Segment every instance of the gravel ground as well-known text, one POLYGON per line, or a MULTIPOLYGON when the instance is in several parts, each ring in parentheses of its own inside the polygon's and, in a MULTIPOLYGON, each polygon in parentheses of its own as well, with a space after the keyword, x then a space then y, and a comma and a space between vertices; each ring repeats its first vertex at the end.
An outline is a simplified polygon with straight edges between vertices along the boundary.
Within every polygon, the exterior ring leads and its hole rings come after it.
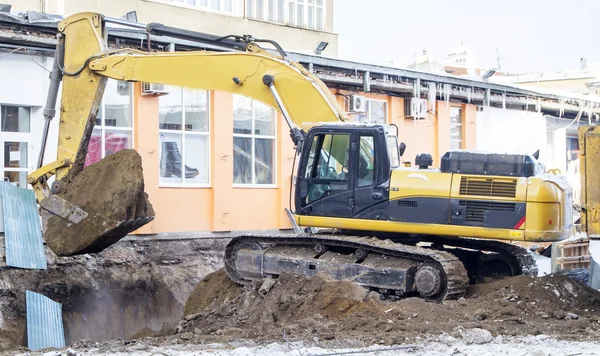
POLYGON ((557 355, 564 356, 575 356, 600 355, 600 343, 567 341, 554 339, 546 335, 529 336, 520 338, 504 337, 498 337, 488 342, 474 339, 467 337, 457 339, 447 335, 443 335, 434 339, 406 345, 380 346, 376 345, 362 348, 349 348, 340 344, 336 347, 319 347, 317 342, 273 343, 265 345, 255 345, 251 343, 209 344, 202 345, 182 344, 167 346, 153 346, 145 341, 140 340, 134 344, 104 344, 98 347, 69 348, 64 350, 41 353, 23 353, 18 355, 43 355, 47 356, 70 355, 140 355, 151 356, 162 355, 175 356, 179 355, 242 356, 258 355, 281 356, 285 355, 294 356, 357 355, 379 356, 406 355, 414 356, 461 355, 487 356, 492 355, 543 356, 557 355))

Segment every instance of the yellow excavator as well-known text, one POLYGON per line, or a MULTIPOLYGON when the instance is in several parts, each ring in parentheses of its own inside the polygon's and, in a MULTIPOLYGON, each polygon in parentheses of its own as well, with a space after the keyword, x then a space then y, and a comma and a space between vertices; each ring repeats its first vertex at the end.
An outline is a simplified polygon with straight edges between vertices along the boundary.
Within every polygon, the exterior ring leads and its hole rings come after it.
MULTIPOLYGON (((568 237, 573 229, 571 189, 562 175, 546 172, 535 154, 500 154, 449 150, 442 158, 440 169, 434 169, 430 154, 418 154, 413 167, 401 166, 401 157, 406 146, 397 142, 399 133, 393 125, 362 124, 351 121, 323 82, 293 59, 275 42, 244 36, 207 37, 207 35, 157 24, 135 25, 151 33, 211 43, 228 51, 145 52, 132 49, 107 50, 107 23, 130 24, 95 13, 79 13, 66 18, 58 25, 58 41, 45 114, 47 127, 53 116, 60 81, 62 85, 57 162, 42 166, 43 148, 38 169, 27 177, 34 189, 44 221, 46 242, 61 256, 101 251, 154 218, 149 198, 143 191, 143 175, 133 171, 125 185, 113 181, 107 188, 116 198, 128 193, 127 207, 119 209, 105 201, 93 201, 87 185, 91 177, 80 179, 90 167, 84 168, 83 162, 107 78, 132 82, 141 81, 229 92, 249 97, 276 108, 286 121, 296 150, 289 212, 295 233, 273 235, 251 234, 235 236, 226 247, 224 260, 226 272, 233 281, 243 283, 287 273, 308 276, 323 274, 338 280, 351 280, 391 298, 417 296, 430 300, 454 299, 463 296, 468 285, 506 276, 537 273, 536 265, 527 250, 503 241, 558 241, 568 237), (259 46, 262 41, 275 48, 267 50, 259 46), (50 189, 47 182, 54 175, 55 182, 50 189), (77 241, 71 241, 64 236, 78 236, 77 241)), ((102 165, 108 173, 121 164, 114 153, 93 165, 102 165)))

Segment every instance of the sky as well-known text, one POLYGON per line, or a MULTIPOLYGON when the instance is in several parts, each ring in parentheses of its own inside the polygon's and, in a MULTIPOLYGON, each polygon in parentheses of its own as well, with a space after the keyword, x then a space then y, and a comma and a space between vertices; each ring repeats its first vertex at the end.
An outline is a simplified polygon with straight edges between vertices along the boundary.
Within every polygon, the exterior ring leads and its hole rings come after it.
POLYGON ((579 68, 581 57, 587 58, 587 63, 600 63, 600 0, 386 0, 334 0, 334 32, 338 34, 338 57, 346 59, 404 66, 412 62, 415 54, 419 55, 426 49, 427 53, 443 63, 447 54, 460 45, 461 41, 476 53, 480 67, 497 67, 497 49, 499 54, 501 70, 513 73, 523 73, 572 68, 579 68))

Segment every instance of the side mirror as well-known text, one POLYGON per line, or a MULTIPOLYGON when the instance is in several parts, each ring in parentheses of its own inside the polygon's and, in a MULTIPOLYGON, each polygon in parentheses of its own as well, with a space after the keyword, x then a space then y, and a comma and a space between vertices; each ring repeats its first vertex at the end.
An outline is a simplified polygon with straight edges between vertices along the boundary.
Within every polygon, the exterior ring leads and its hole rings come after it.
POLYGON ((401 142, 399 146, 399 153, 400 157, 402 157, 406 149, 406 144, 403 142, 401 142))

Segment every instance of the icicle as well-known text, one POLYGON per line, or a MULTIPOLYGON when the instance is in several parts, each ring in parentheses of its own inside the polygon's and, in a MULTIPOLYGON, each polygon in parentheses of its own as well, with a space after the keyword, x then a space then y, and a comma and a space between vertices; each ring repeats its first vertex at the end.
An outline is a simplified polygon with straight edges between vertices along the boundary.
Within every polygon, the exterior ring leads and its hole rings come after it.
POLYGON ((559 112, 559 116, 561 119, 564 113, 564 99, 565 101, 564 97, 561 96, 560 99, 559 112))
POLYGON ((589 121, 589 124, 591 124, 591 120, 593 111, 592 103, 588 101, 587 104, 588 109, 587 112, 588 117, 589 121))
POLYGON ((433 110, 435 110, 436 98, 436 83, 432 82, 429 82, 428 84, 429 88, 428 95, 429 107, 433 110))
POLYGON ((444 87, 444 99, 446 102, 447 108, 449 105, 450 93, 451 89, 451 85, 449 84, 445 84, 444 87))
POLYGON ((466 89, 467 103, 469 104, 471 103, 472 95, 471 88, 469 87, 467 88, 466 89))
POLYGON ((503 92, 502 95, 502 108, 505 109, 506 109, 506 92, 503 92))
POLYGON ((538 97, 536 106, 536 110, 539 114, 541 111, 541 98, 539 98, 538 97))

